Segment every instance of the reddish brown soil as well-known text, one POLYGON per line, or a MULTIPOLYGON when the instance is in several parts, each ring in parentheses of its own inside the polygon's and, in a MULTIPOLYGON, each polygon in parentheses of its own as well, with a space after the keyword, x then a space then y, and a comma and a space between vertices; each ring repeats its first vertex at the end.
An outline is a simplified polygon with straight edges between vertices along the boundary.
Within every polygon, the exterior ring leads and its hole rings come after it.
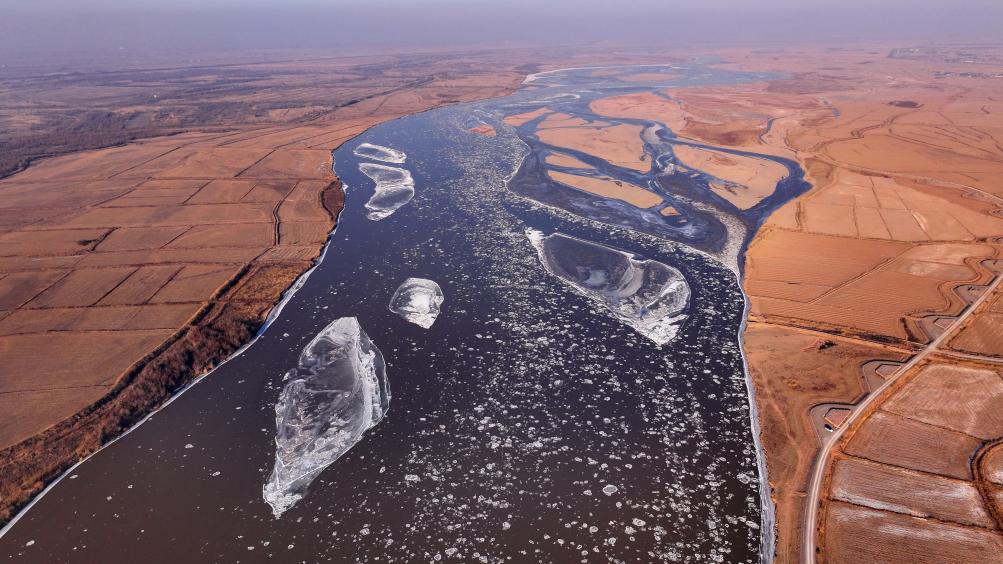
MULTIPOLYGON (((777 562, 799 562, 803 510, 798 499, 818 447, 805 410, 822 403, 851 403, 841 384, 858 376, 863 362, 883 358, 902 358, 921 349, 939 333, 931 318, 947 325, 967 306, 958 287, 987 284, 995 274, 985 263, 1002 255, 999 176, 1003 171, 1003 110, 990 79, 956 77, 934 80, 935 73, 954 69, 942 60, 899 60, 881 55, 883 48, 838 53, 805 46, 777 50, 772 59, 736 50, 726 51, 734 66, 758 70, 782 70, 793 77, 768 83, 668 90, 687 124, 681 134, 709 143, 796 158, 806 170, 813 189, 776 211, 756 236, 747 254, 745 286, 752 304, 745 348, 758 398, 774 497, 778 501, 777 562), (841 336, 865 347, 884 345, 897 351, 895 357, 879 349, 848 364, 824 363, 824 349, 787 357, 788 369, 778 370, 770 354, 796 349, 798 331, 763 339, 757 322, 841 336), (807 391, 781 383, 808 369, 824 391, 807 391), (775 403, 790 408, 771 416, 775 403), (915 104, 888 103, 904 99, 915 104)), ((909 512, 946 516, 952 508, 926 506, 944 482, 912 483, 913 472, 934 473, 972 485, 969 460, 996 431, 995 417, 982 404, 1003 401, 997 392, 953 369, 978 358, 939 357, 956 388, 925 391, 920 387, 885 407, 882 403, 856 421, 858 431, 844 453, 885 465, 897 481, 886 493, 909 512), (920 491, 905 491, 910 483, 920 491)), ((843 496, 823 507, 820 546, 825 561, 930 561, 930 554, 941 554, 941 561, 972 561, 974 554, 999 553, 998 533, 982 530, 954 548, 931 547, 915 539, 960 533, 932 517, 906 517, 875 502, 853 475, 842 475, 840 487, 858 497, 843 496), (895 528, 905 537, 881 533, 895 528)), ((971 317, 948 345, 967 354, 998 358, 998 312, 987 306, 971 317)), ((984 516, 996 490, 977 482, 984 516)), ((980 366, 999 375, 998 367, 980 366)))

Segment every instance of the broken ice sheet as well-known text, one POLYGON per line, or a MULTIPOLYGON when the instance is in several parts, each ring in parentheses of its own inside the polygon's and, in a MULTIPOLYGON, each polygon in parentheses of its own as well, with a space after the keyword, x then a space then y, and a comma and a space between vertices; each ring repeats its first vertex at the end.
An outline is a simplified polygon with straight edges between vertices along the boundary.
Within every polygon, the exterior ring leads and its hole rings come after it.
POLYGON ((263 497, 277 518, 304 496, 309 485, 320 473, 357 443, 365 432, 379 423, 387 411, 391 395, 386 377, 383 357, 353 316, 337 319, 320 332, 304 349, 299 357, 298 366, 286 374, 286 382, 276 405, 276 451, 273 471, 263 487, 263 497))
POLYGON ((366 215, 370 220, 377 221, 388 217, 401 207, 409 202, 415 196, 414 182, 410 172, 406 169, 371 163, 361 163, 358 168, 376 183, 374 194, 364 206, 370 212, 366 215))
POLYGON ((404 163, 407 157, 404 152, 385 146, 368 143, 361 143, 355 148, 353 152, 356 156, 384 162, 399 164, 404 163))
POLYGON ((603 304, 619 319, 659 345, 668 343, 676 336, 685 318, 690 296, 690 289, 683 275, 676 269, 657 261, 642 259, 626 252, 557 233, 547 236, 538 231, 529 229, 527 235, 536 249, 546 270, 584 295, 603 304))
POLYGON ((440 308, 444 300, 444 295, 438 284, 431 280, 419 278, 408 278, 396 290, 389 304, 389 309, 406 320, 427 329, 432 326, 440 312, 440 308))

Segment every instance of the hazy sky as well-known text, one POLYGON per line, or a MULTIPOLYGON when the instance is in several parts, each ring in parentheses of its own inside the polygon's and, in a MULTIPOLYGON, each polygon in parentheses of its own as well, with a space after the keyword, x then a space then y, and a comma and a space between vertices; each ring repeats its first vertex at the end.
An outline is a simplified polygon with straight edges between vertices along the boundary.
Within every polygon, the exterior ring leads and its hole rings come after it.
POLYGON ((1003 0, 475 0, 0 0, 0 61, 21 52, 42 49, 65 50, 127 50, 289 48, 338 48, 345 49, 473 47, 525 43, 564 43, 615 40, 659 43, 706 41, 754 41, 892 39, 896 40, 1003 41, 1003 0))

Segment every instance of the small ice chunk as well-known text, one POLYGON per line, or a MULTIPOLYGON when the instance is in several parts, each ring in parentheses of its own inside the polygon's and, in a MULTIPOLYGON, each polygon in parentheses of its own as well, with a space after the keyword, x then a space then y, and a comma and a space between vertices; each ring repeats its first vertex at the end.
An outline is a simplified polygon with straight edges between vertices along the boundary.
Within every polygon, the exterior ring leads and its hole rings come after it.
POLYGON ((659 345, 665 344, 674 339, 685 319, 690 297, 690 288, 682 273, 674 268, 658 261, 644 259, 620 250, 557 233, 547 236, 538 231, 529 229, 527 235, 538 252, 539 257, 547 271, 587 297, 601 303, 612 312, 615 317, 659 345))
POLYGON ((396 290, 389 304, 389 309, 406 320, 427 329, 432 326, 440 312, 440 308, 444 300, 444 295, 438 284, 431 280, 420 278, 408 278, 396 290))
POLYGON ((364 206, 368 211, 367 217, 371 220, 376 221, 386 218, 413 199, 415 194, 414 181, 410 172, 406 169, 371 163, 360 163, 359 169, 376 183, 374 194, 364 206))
POLYGON ((356 156, 384 162, 399 164, 404 163, 407 157, 404 152, 385 146, 368 143, 360 143, 353 152, 356 156))
POLYGON ((615 494, 618 490, 618 488, 614 485, 607 485, 602 488, 602 492, 606 495, 609 496, 615 494))
POLYGON ((276 451, 273 471, 263 487, 263 498, 271 506, 275 517, 279 517, 305 495, 308 486, 321 472, 361 440, 362 435, 381 420, 387 411, 391 396, 386 376, 383 356, 362 329, 355 317, 345 317, 332 322, 305 347, 299 358, 298 367, 286 373, 284 386, 276 405, 276 451))

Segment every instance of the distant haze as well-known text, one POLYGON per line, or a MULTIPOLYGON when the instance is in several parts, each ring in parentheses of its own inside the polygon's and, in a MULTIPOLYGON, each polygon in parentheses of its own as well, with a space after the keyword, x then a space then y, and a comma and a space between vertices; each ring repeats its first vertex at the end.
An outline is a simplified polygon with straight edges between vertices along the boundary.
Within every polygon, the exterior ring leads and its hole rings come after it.
POLYGON ((873 40, 1003 41, 1003 0, 579 0, 239 0, 0 0, 0 63, 19 54, 43 51, 172 50, 225 50, 295 48, 337 48, 350 51, 421 49, 610 41, 661 44, 702 41, 719 43, 778 42, 808 40, 840 41, 873 40))

